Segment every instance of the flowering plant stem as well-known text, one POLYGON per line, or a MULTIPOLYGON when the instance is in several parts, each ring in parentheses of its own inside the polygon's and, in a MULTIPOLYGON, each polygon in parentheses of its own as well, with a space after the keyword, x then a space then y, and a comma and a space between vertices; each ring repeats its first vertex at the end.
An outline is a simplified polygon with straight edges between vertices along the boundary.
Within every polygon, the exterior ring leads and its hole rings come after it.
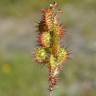
POLYGON ((61 40, 63 36, 64 38, 65 33, 63 25, 59 23, 57 16, 57 13, 62 13, 62 12, 61 8, 59 11, 58 7, 58 5, 55 1, 52 5, 51 3, 49 8, 46 8, 42 9, 42 17, 38 25, 38 29, 39 35, 37 39, 38 39, 39 46, 40 47, 36 48, 35 52, 34 56, 35 54, 35 59, 38 64, 46 64, 48 68, 48 72, 49 74, 48 78, 49 84, 49 96, 53 96, 53 91, 56 84, 57 86, 57 81, 59 80, 58 77, 58 75, 63 68, 63 66, 69 55, 69 54, 66 48, 61 47, 60 43, 60 39, 61 40))

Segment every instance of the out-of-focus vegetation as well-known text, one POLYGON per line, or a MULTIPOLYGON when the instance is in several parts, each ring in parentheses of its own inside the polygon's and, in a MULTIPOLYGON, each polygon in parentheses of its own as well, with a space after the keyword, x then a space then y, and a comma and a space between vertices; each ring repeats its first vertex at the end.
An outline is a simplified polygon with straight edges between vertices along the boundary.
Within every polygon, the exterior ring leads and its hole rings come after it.
MULTIPOLYGON (((55 1, 53 0, 0 0, 0 15, 3 16, 7 16, 5 15, 10 16, 24 16, 28 15, 27 16, 33 13, 34 12, 38 11, 42 8, 49 4, 50 2, 55 1)), ((94 0, 73 0, 75 1, 71 0, 55 0, 56 1, 60 4, 62 5, 60 6, 63 6, 67 4, 71 4, 77 7, 83 8, 82 9, 82 10, 84 9, 88 10, 92 9, 90 10, 95 10, 96 12, 96 1, 94 0)))
MULTIPOLYGON (((52 0, 0 0, 0 96, 47 96, 47 78, 48 74, 47 73, 47 68, 42 65, 37 65, 33 60, 32 53, 37 44, 36 43, 36 38, 37 34, 35 26, 37 21, 39 21, 40 13, 41 8, 48 6, 51 1, 54 1, 52 0)), ((64 67, 64 71, 60 74, 60 81, 55 91, 55 96, 96 96, 96 42, 96 0, 54 0, 59 3, 62 8, 64 8, 64 13, 60 18, 61 20, 64 24, 66 29, 65 38, 62 42, 65 46, 72 50, 71 58, 64 67)))

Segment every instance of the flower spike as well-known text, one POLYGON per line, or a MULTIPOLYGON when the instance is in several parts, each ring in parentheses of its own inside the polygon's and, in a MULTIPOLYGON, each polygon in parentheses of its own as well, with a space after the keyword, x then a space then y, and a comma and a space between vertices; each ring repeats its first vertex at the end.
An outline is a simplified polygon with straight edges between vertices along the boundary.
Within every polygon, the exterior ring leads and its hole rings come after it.
POLYGON ((62 13, 62 10, 60 9, 58 9, 58 3, 54 2, 52 3, 54 4, 50 4, 50 6, 48 8, 42 9, 41 14, 42 12, 42 16, 40 22, 38 24, 38 32, 39 30, 37 41, 38 39, 38 43, 40 47, 38 48, 36 48, 35 53, 35 59, 37 63, 43 64, 45 63, 47 65, 48 69, 49 77, 48 75, 49 87, 49 96, 53 96, 52 93, 55 86, 56 86, 59 79, 58 76, 60 72, 63 68, 62 66, 63 66, 66 61, 69 57, 69 53, 67 49, 62 47, 61 48, 60 41, 65 35, 64 36, 65 32, 63 25, 59 23, 59 21, 57 17, 58 13, 62 13))

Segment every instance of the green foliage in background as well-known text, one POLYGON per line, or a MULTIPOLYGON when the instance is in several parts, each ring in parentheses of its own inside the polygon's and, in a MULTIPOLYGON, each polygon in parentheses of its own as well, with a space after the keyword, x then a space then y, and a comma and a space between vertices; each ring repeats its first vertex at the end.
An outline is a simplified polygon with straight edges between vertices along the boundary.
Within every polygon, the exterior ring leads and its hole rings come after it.
MULTIPOLYGON (((35 64, 33 60, 32 53, 33 48, 36 44, 35 43, 36 32, 35 31, 34 20, 39 16, 40 10, 41 9, 49 5, 49 3, 54 0, 1 0, 0 1, 0 96, 47 96, 47 68, 43 66, 39 66, 35 64), (18 17, 24 17, 24 19, 20 18, 18 20, 18 17), (31 15, 31 20, 30 18, 31 15), (5 17, 7 18, 2 18, 5 17)), ((69 43, 69 49, 75 50, 72 52, 73 58, 68 61, 67 64, 65 64, 63 72, 60 74, 61 78, 59 86, 57 86, 55 96, 96 96, 96 0, 55 0, 59 3, 61 7, 64 7, 64 15, 60 18, 66 27, 67 25, 65 37, 69 43), (72 41, 71 43, 68 41, 72 41), (70 45, 72 46, 70 49, 70 45)))
MULTIPOLYGON (((37 11, 38 11, 45 6, 49 4, 51 3, 49 2, 55 1, 53 0, 0 0, 0 16, 24 16, 28 15, 27 16, 37 11)), ((60 4, 62 5, 60 6, 63 6, 67 4, 73 4, 74 6, 90 10, 90 9, 95 10, 96 10, 96 5, 95 7, 96 3, 96 0, 89 0, 91 1, 83 0, 55 0, 56 1, 60 4)))
MULTIPOLYGON (((43 96, 47 95, 47 86, 46 88, 47 82, 47 68, 43 66, 39 66, 34 63, 31 56, 29 54, 23 53, 18 53, 11 55, 10 59, 6 58, 6 56, 2 55, 0 57, 1 57, 0 60, 0 96, 43 96), (7 68, 6 65, 6 64, 8 64, 7 68), (5 71, 7 70, 9 70, 10 71, 5 71), (5 70, 4 69, 5 66, 5 70)), ((86 60, 83 60, 85 58, 82 56, 80 57, 76 56, 74 60, 72 60, 66 64, 63 71, 60 75, 60 78, 63 78, 60 80, 60 84, 56 89, 56 96, 64 95, 65 96, 71 96, 71 90, 73 90, 74 96, 87 96, 87 90, 89 90, 88 96, 95 96, 96 94, 95 87, 94 89, 95 85, 96 75, 95 77, 96 71, 95 73, 96 65, 96 61, 94 57, 93 59, 94 63, 90 63, 92 62, 91 59, 88 63, 86 60), (90 85, 87 85, 92 87, 89 89, 84 88, 86 89, 80 90, 85 87, 84 86, 83 83, 89 82, 87 83, 90 85), (78 88, 82 87, 79 90, 78 88), (75 93, 74 90, 77 90, 75 93), (91 85, 89 84, 93 84, 94 85, 91 85), (76 87, 77 89, 74 89, 76 87), (67 89, 68 91, 68 92, 66 91, 67 89), (80 62, 81 59, 82 61, 80 62), (87 63, 87 67, 86 65, 87 63), (70 89, 71 87, 72 89, 70 89), (83 95, 84 94, 86 95, 83 95)))

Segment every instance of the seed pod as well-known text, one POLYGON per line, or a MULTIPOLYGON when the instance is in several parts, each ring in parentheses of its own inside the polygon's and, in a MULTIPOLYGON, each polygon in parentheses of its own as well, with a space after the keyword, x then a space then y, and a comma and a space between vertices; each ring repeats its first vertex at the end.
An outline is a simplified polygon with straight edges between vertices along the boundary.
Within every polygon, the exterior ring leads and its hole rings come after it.
POLYGON ((39 44, 44 47, 46 47, 44 48, 50 47, 50 41, 51 37, 49 32, 44 32, 40 34, 38 38, 39 44))
POLYGON ((55 14, 54 13, 52 9, 51 8, 47 8, 42 10, 43 16, 42 15, 43 18, 42 19, 47 27, 49 29, 47 30, 52 30, 54 19, 55 14))
POLYGON ((64 37, 64 27, 61 25, 56 24, 55 26, 54 24, 54 28, 55 30, 57 36, 58 34, 59 38, 60 38, 64 37))
POLYGON ((38 30, 40 33, 48 31, 48 26, 46 24, 44 16, 38 25, 38 30))
POLYGON ((57 61, 60 65, 61 64, 66 61, 68 57, 68 53, 66 49, 64 48, 60 48, 59 53, 58 51, 57 61))
POLYGON ((44 48, 37 48, 35 51, 35 58, 36 62, 41 63, 42 63, 46 60, 47 56, 47 54, 44 48))
POLYGON ((54 44, 53 48, 52 46, 52 51, 55 57, 56 56, 58 55, 59 48, 60 50, 60 45, 58 44, 54 44))

